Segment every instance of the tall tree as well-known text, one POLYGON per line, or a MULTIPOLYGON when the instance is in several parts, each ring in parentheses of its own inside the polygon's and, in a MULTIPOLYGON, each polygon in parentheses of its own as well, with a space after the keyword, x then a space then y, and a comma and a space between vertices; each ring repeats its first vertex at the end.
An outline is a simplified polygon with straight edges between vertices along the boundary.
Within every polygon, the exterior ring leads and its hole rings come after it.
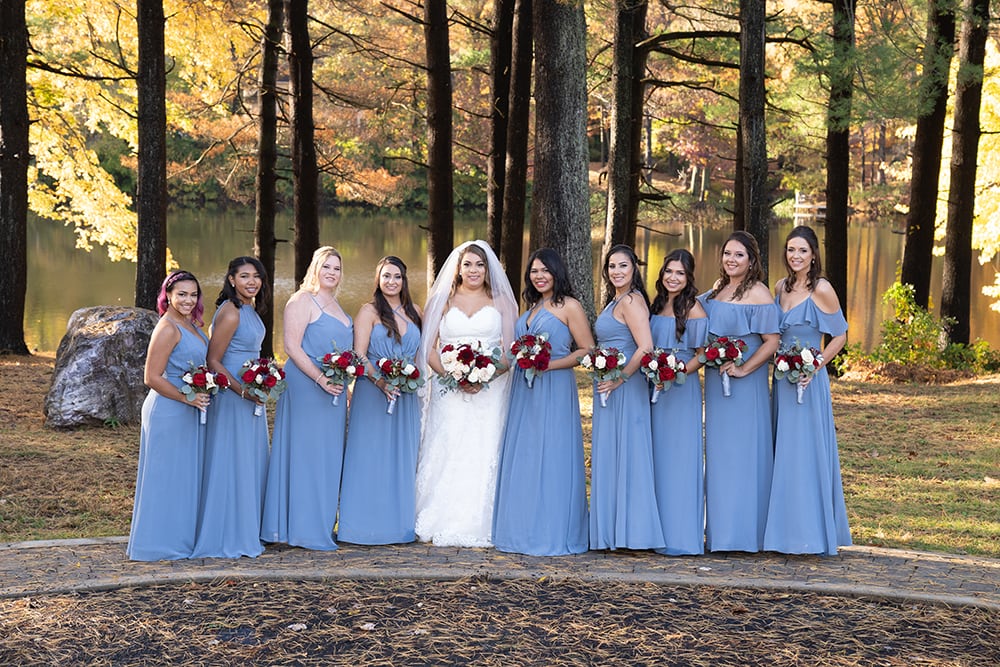
POLYGON ((582 0, 535 0, 533 4, 536 84, 534 170, 531 247, 552 247, 564 257, 577 295, 589 314, 593 317, 593 254, 591 249, 588 182, 586 54, 586 28, 582 0))
POLYGON ((497 0, 494 4, 494 15, 490 35, 490 68, 491 90, 490 125, 490 144, 487 162, 487 240, 493 248, 499 249, 501 244, 508 124, 508 116, 512 62, 514 16, 516 0, 497 0))
POLYGON ((290 38, 290 49, 288 56, 291 85, 291 119, 293 184, 294 236, 294 273, 296 285, 300 284, 311 261, 313 252, 319 247, 318 197, 319 176, 315 143, 315 126, 313 114, 313 57, 308 24, 308 0, 285 0, 285 10, 290 38))
POLYGON ((27 227, 28 189, 27 176, 29 157, 27 95, 26 78, 28 36, 25 13, 25 0, 0 0, 0 89, 3 93, 0 97, 0 353, 28 354, 24 333, 25 298, 27 286, 27 227))
POLYGON ((452 155, 452 94, 449 25, 446 0, 425 0, 424 5, 424 28, 427 76, 428 184, 428 226, 429 232, 428 255, 428 283, 435 276, 452 250, 454 243, 454 211, 452 155))
POLYGON ((951 342, 968 344, 970 340, 970 313, 973 225, 974 221, 978 152, 981 130, 979 117, 982 95, 986 41, 988 36, 989 0, 964 0, 962 8, 962 24, 959 45, 959 62, 954 109, 954 122, 947 218, 941 312, 942 316, 953 321, 948 327, 948 335, 951 342))
POLYGON ((913 285, 916 304, 927 309, 929 304, 931 268, 938 195, 938 186, 945 119, 947 108, 949 71, 954 49, 955 27, 955 0, 929 0, 922 76, 917 96, 920 103, 925 105, 919 112, 914 142, 910 188, 909 210, 907 216, 905 245, 901 269, 901 283, 913 285))
POLYGON ((768 168, 765 127, 765 3, 755 0, 740 0, 740 46, 739 123, 742 153, 742 194, 744 217, 744 229, 755 237, 760 247, 763 269, 766 277, 768 270, 769 211, 766 188, 768 168))
POLYGON ((854 50, 855 40, 854 23, 857 0, 832 0, 833 53, 829 68, 830 89, 827 114, 826 157, 826 175, 825 272, 841 301, 846 312, 847 300, 847 235, 850 158, 850 126, 853 96, 854 50))
POLYGON ((167 198, 166 169, 166 81, 165 58, 165 20, 162 0, 137 0, 138 60, 136 76, 137 84, 137 120, 138 166, 136 203, 137 217, 137 259, 135 289, 135 306, 155 310, 158 292, 166 270, 166 220, 167 198))
MULTIPOLYGON (((284 18, 283 0, 267 0, 268 13, 260 43, 261 53, 258 94, 259 115, 258 122, 258 156, 255 183, 256 204, 255 208, 254 253, 261 260, 273 287, 275 276, 275 261, 276 247, 275 224, 277 208, 276 184, 277 180, 277 73, 284 18)), ((262 346, 262 355, 269 357, 273 354, 274 292, 272 288, 266 292, 266 311, 262 316, 266 331, 262 346)))

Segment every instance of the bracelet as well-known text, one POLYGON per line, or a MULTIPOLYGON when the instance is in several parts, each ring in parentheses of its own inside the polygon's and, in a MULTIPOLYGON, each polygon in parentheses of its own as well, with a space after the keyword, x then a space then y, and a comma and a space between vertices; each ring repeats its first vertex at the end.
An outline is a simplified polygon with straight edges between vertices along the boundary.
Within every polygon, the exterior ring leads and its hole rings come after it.
POLYGON ((242 396, 240 397, 245 399, 245 388, 241 388, 240 394, 242 396))
POLYGON ((321 374, 314 379, 314 382, 319 386, 323 386, 320 384, 320 380, 323 376, 322 372, 321 374))

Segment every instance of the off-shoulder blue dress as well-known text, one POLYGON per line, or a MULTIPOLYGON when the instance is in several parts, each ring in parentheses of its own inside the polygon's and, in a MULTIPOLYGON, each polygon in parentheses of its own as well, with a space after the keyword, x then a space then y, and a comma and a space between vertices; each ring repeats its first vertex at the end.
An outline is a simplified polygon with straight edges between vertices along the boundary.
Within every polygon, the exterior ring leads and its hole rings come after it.
MULTIPOLYGON (((590 545, 592 549, 661 549, 665 547, 655 496, 648 385, 642 373, 635 373, 622 385, 610 393, 606 407, 601 406, 595 381, 592 434, 590 516, 590 545)), ((623 352, 627 360, 636 352, 637 345, 627 325, 613 317, 614 300, 597 317, 595 328, 598 346, 602 348, 613 347, 623 352)))
MULTIPOLYGON (((704 552, 705 532, 704 485, 704 450, 702 400, 702 391, 698 373, 688 375, 684 384, 672 386, 660 395, 656 403, 651 405, 651 418, 655 487, 661 525, 666 546, 660 552, 669 555, 700 554, 704 552)), ((687 363, 693 358, 697 348, 704 346, 708 328, 708 318, 688 318, 681 339, 677 339, 675 317, 655 315, 650 319, 654 346, 675 352, 679 359, 687 363)))
MULTIPOLYGON (((146 561, 190 558, 195 543, 200 502, 206 427, 200 424, 199 409, 163 396, 150 389, 142 405, 139 457, 135 497, 127 553, 131 560, 146 561)), ((178 390, 183 384, 182 377, 191 367, 205 365, 208 341, 200 330, 197 335, 178 325, 180 339, 169 356, 164 375, 178 390)))
MULTIPOLYGON (((516 367, 512 370, 513 386, 501 450, 493 524, 493 543, 498 550, 533 555, 560 555, 586 552, 588 548, 586 478, 577 386, 573 369, 548 370, 535 377, 532 386, 528 387, 523 370, 516 367)), ((563 358, 572 352, 572 338, 569 327, 542 306, 528 325, 529 312, 522 314, 515 326, 515 335, 548 333, 552 359, 563 358)))
MULTIPOLYGON (((420 434, 420 398, 414 393, 401 393, 398 397, 392 414, 387 414, 388 403, 384 393, 367 377, 355 383, 351 402, 341 495, 337 537, 339 541, 373 545, 411 542, 415 540, 415 477, 420 434)), ((371 334, 367 356, 374 366, 381 357, 414 360, 420 341, 420 331, 415 324, 409 323, 400 341, 396 341, 381 323, 375 325, 371 334)))
MULTIPOLYGON (((287 388, 278 399, 266 485, 261 537, 264 542, 280 542, 317 550, 337 550, 333 535, 337 512, 343 460, 348 399, 344 393, 335 407, 331 397, 293 362, 285 364, 287 388)), ((320 371, 319 358, 332 350, 350 350, 353 343, 353 327, 322 311, 318 318, 306 326, 301 348, 320 371)))
MULTIPOLYGON (((263 550, 260 540, 261 515, 268 458, 268 428, 266 412, 258 416, 254 415, 254 403, 229 390, 223 390, 213 397, 208 416, 204 477, 202 489, 202 507, 193 557, 237 558, 241 556, 258 556, 263 550)), ((239 323, 223 356, 222 363, 233 377, 239 378, 242 365, 248 360, 259 358, 261 345, 265 334, 265 326, 252 305, 244 304, 239 307, 239 323)))
MULTIPOLYGON (((769 364, 765 363, 748 376, 731 379, 731 397, 723 396, 721 375, 715 367, 705 368, 706 508, 706 545, 709 551, 737 551, 756 552, 762 549, 773 463, 773 445, 769 385, 769 364)), ((747 346, 743 357, 748 360, 762 344, 761 334, 778 334, 778 308, 773 304, 746 304, 708 299, 702 295, 701 300, 709 316, 709 336, 726 336, 743 340, 747 346)))
MULTIPOLYGON (((809 553, 835 555, 838 547, 852 544, 842 486, 837 441, 833 417, 829 376, 825 366, 816 373, 803 393, 803 404, 797 404, 796 385, 785 379, 774 379, 774 415, 775 459, 764 544, 766 550, 799 554, 809 553)), ((781 315, 782 347, 798 344, 822 350, 822 334, 841 335, 847 331, 847 323, 841 311, 831 314, 820 310, 811 296, 781 315)))

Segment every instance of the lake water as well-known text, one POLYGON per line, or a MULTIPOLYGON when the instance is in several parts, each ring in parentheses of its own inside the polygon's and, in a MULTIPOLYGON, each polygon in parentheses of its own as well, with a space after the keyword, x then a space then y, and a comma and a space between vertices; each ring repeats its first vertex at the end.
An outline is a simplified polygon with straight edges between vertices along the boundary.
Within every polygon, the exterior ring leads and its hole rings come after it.
MULTIPOLYGON (((28 227, 28 286, 25 321, 26 341, 30 350, 55 351, 64 333, 67 320, 75 309, 97 305, 132 305, 135 264, 111 261, 99 246, 89 253, 76 249, 73 230, 58 223, 31 218, 28 227)), ((375 262, 384 254, 398 254, 408 265, 412 295, 422 305, 426 294, 426 235, 418 225, 425 224, 425 218, 378 216, 326 217, 321 222, 321 242, 336 246, 344 257, 344 277, 339 299, 352 315, 372 295, 375 262)), ((231 257, 252 253, 253 212, 181 212, 170 213, 167 238, 173 255, 180 266, 197 274, 206 296, 206 321, 210 321, 213 305, 231 257)), ((849 281, 851 288, 847 310, 851 342, 860 342, 867 350, 878 342, 880 322, 892 313, 882 305, 881 294, 893 283, 904 245, 899 223, 895 226, 852 223, 849 232, 849 281)), ((668 223, 656 234, 640 228, 636 250, 649 261, 647 283, 651 286, 664 255, 675 247, 688 247, 698 261, 696 280, 700 290, 708 289, 718 275, 719 248, 729 232, 729 226, 668 223)), ((1000 348, 1000 313, 989 309, 990 299, 980 293, 981 286, 993 283, 993 267, 974 265, 972 335, 1000 348)), ((293 290, 293 260, 291 243, 280 243, 277 249, 275 295, 277 309, 275 347, 280 355, 281 337, 280 311, 293 290)), ((781 243, 792 226, 791 221, 772 225, 769 256, 771 284, 784 275, 781 243)), ((485 226, 482 216, 456 221, 456 243, 484 236, 485 226)), ((934 258, 932 300, 939 301, 941 285, 940 258, 934 258)), ((286 216, 280 219, 278 237, 292 240, 291 220, 286 216)), ((600 250, 599 244, 594 247, 596 277, 600 250)), ((816 228, 822 240, 823 227, 816 228)))

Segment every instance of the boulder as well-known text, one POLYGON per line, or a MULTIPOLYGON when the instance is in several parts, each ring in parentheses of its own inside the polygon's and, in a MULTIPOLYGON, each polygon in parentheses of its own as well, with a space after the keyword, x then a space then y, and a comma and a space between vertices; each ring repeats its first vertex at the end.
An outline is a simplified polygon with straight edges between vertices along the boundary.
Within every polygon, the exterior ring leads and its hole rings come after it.
POLYGON ((156 313, 145 309, 113 306, 98 306, 76 310, 68 320, 67 331, 58 348, 52 382, 45 403, 46 426, 57 428, 71 428, 83 425, 102 425, 108 423, 130 424, 140 422, 141 409, 147 390, 143 380, 146 352, 151 334, 159 318, 156 313))

